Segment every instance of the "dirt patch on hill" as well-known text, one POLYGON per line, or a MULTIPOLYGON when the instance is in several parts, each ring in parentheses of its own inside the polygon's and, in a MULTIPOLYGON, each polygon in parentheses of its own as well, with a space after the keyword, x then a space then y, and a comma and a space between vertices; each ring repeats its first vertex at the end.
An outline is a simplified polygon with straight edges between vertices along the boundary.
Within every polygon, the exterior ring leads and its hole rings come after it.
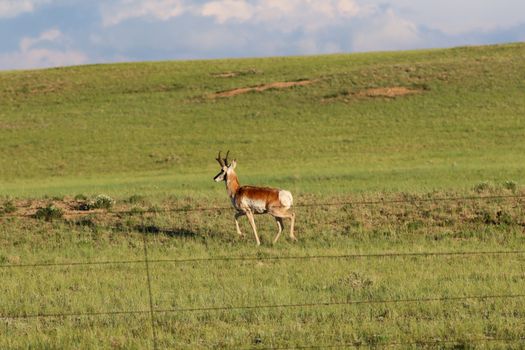
POLYGON ((422 93, 429 88, 412 88, 397 86, 394 87, 389 87, 371 88, 351 91, 346 89, 333 93, 328 94, 323 97, 322 102, 328 103, 337 101, 341 101, 349 103, 365 99, 378 98, 394 99, 400 97, 418 94, 422 93))
POLYGON ((251 92, 261 92, 270 89, 281 89, 293 87, 298 86, 303 86, 311 84, 313 82, 310 80, 304 80, 300 81, 282 82, 277 82, 261 85, 249 87, 239 88, 224 91, 215 93, 209 96, 212 98, 221 98, 230 97, 251 92))
POLYGON ((213 77, 224 78, 226 78, 238 76, 238 73, 236 72, 224 72, 222 73, 216 73, 212 74, 213 77))
POLYGON ((392 98, 414 94, 420 93, 420 90, 412 89, 405 87, 385 87, 383 88, 373 88, 364 90, 357 93, 356 95, 360 97, 383 97, 392 98))
POLYGON ((239 76, 250 75, 258 74, 261 72, 255 69, 246 69, 248 70, 236 71, 229 71, 216 73, 212 73, 211 75, 212 77, 221 78, 230 78, 239 76))

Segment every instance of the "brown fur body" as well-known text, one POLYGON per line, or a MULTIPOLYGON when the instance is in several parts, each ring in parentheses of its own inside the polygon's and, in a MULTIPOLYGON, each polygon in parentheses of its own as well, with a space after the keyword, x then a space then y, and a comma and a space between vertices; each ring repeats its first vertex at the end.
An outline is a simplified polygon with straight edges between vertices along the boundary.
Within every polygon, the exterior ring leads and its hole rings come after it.
MULTIPOLYGON (((240 186, 235 195, 233 201, 234 201, 234 205, 237 210, 242 210, 246 209, 243 204, 243 199, 249 198, 255 202, 265 202, 265 209, 264 213, 266 213, 272 208, 281 207, 281 204, 279 200, 279 189, 265 187, 247 186, 240 186)), ((261 214, 261 213, 255 210, 254 209, 254 213, 261 214)), ((251 208, 252 210, 255 208, 251 208)))

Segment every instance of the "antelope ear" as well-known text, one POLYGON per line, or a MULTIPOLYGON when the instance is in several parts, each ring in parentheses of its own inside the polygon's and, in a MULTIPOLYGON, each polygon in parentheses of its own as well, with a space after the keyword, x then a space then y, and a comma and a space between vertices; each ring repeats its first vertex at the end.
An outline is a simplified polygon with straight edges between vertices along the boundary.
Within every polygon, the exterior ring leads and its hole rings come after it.
POLYGON ((232 169, 236 169, 235 168, 237 164, 235 159, 233 160, 232 161, 230 166, 232 169))

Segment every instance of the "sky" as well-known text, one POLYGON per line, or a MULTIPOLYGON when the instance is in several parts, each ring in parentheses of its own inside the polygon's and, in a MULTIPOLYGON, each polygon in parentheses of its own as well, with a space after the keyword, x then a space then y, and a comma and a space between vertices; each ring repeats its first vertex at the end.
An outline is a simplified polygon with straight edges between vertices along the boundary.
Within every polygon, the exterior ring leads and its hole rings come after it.
POLYGON ((223 58, 304 55, 435 48, 525 41, 525 0, 103 0, 0 0, 0 70, 27 69, 96 63, 223 58))

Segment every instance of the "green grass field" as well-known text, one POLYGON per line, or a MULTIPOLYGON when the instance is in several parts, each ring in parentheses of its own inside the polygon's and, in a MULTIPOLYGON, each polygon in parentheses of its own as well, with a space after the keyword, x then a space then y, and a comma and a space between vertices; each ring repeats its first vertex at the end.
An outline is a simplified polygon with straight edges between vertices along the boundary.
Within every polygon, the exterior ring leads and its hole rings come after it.
POLYGON ((98 65, 0 73, 0 349, 106 348, 121 349, 167 348, 182 349, 365 348, 524 349, 525 335, 525 65, 525 43, 439 50, 303 57, 98 65), (245 217, 240 221, 247 238, 237 237, 224 185, 211 182, 218 169, 216 151, 229 149, 238 162, 240 184, 258 184, 291 189, 297 206, 296 244, 285 236, 274 246, 270 245, 277 226, 269 216, 255 217, 263 244, 257 248, 245 217), (75 213, 67 207, 106 193, 118 201, 112 209, 75 213), (310 81, 307 85, 250 92, 230 97, 214 97, 218 92, 279 82, 310 81), (50 221, 34 219, 34 209, 50 203, 65 209, 63 218, 50 221), (438 200, 447 197, 498 197, 483 199, 438 200), (412 92, 388 97, 387 91, 412 92), (146 246, 150 265, 143 263, 146 246), (247 257, 230 261, 223 257, 247 257), (483 254, 443 254, 455 252, 483 254))
POLYGON ((118 197, 138 193, 157 195, 166 194, 216 195, 220 192, 210 179, 218 170, 214 158, 218 150, 230 149, 238 162, 241 181, 288 187, 295 192, 320 194, 362 191, 425 191, 444 188, 468 188, 481 181, 524 180, 525 149, 523 116, 525 111, 523 44, 501 46, 393 53, 257 59, 100 65, 33 71, 0 73, 0 141, 0 194, 29 197, 48 195, 107 192, 118 197), (280 81, 291 81, 310 78, 314 82, 307 86, 240 95, 230 98, 209 99, 209 95, 219 91, 280 81), (371 88, 396 86, 418 89, 421 93, 398 98, 359 98, 352 94, 371 88), (240 72, 234 77, 216 77, 221 72, 240 72))

